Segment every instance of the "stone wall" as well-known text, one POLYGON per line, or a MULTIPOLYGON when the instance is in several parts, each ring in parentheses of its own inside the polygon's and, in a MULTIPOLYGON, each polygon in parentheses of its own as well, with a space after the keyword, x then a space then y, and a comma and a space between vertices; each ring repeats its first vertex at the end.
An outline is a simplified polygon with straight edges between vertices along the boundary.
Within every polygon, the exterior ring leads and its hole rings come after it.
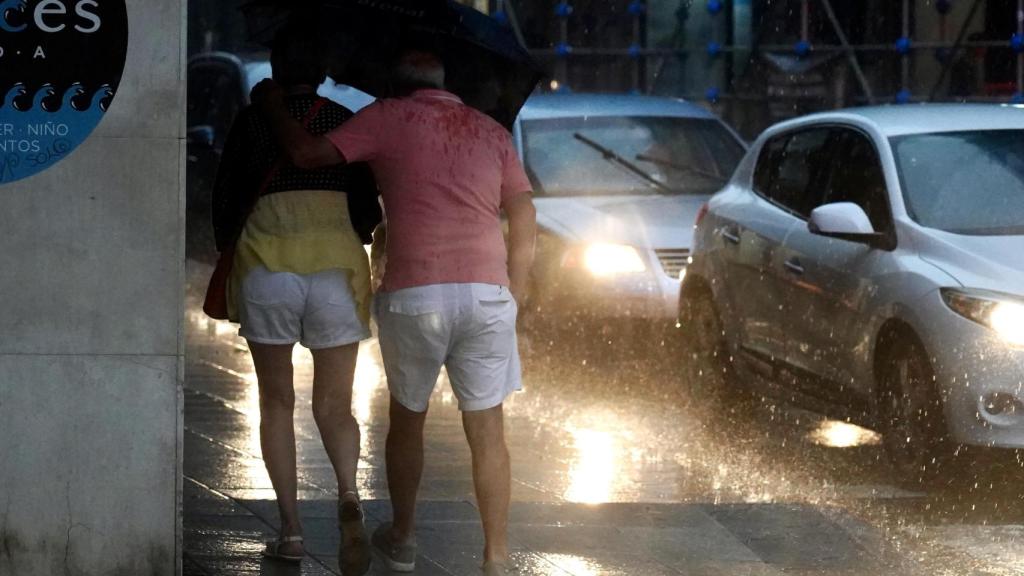
POLYGON ((41 174, 0 186, 0 535, 0 574, 23 576, 63 574, 109 576, 171 575, 180 572, 180 511, 181 503, 184 241, 184 47, 185 13, 183 0, 128 0, 129 46, 123 81, 109 110, 93 135, 67 158, 41 174))

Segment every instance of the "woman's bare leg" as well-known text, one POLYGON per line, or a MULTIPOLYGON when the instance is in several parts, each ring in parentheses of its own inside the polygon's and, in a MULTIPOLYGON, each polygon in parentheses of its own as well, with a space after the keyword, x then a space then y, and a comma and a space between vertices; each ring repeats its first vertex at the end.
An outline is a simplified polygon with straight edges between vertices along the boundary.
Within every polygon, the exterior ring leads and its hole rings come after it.
POLYGON ((358 343, 338 347, 312 351, 314 364, 313 412, 323 442, 336 474, 339 494, 338 520, 341 533, 338 561, 343 574, 364 574, 370 565, 370 555, 361 508, 359 504, 356 480, 361 441, 359 425, 351 413, 352 390, 358 351, 358 343))
MULTIPOLYGON (((265 464, 276 494, 281 520, 281 536, 302 535, 302 527, 297 508, 296 451, 293 418, 295 399, 293 384, 292 345, 269 345, 249 342, 259 386, 260 408, 260 441, 265 464)), ((301 543, 292 542, 282 544, 279 552, 287 554, 301 554, 303 550, 301 543)))
POLYGON ((361 441, 359 425, 351 413, 352 389, 358 352, 358 342, 349 345, 312 351, 314 366, 313 413, 325 447, 336 474, 339 494, 343 495, 349 492, 357 492, 356 477, 361 441))

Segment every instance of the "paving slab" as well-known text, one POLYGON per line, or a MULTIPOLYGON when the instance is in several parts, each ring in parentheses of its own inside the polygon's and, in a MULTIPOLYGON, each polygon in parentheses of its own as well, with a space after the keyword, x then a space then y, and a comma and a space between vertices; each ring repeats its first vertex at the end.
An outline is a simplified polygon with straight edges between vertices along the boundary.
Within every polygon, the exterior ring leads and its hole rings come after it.
MULTIPOLYGON (((784 482, 771 466, 760 467, 764 456, 735 441, 705 458, 701 445, 713 446, 697 420, 632 394, 629 407, 590 383, 573 390, 571 379, 540 383, 534 373, 527 375, 527 390, 509 400, 506 419, 514 476, 509 540, 520 575, 583 576, 774 576, 914 574, 911 565, 894 551, 889 537, 841 508, 793 501, 798 490, 784 482), (775 485, 786 489, 782 497, 769 498, 775 485), (758 478, 748 479, 750 470, 758 470, 758 478)), ((336 482, 310 411, 310 365, 307 352, 296 350, 296 435, 300 513, 303 519, 308 556, 300 566, 290 567, 260 558, 263 540, 273 538, 278 524, 277 504, 260 455, 258 395, 250 357, 231 326, 206 320, 191 301, 187 315, 189 333, 185 388, 185 574, 337 574, 336 482)), ((471 476, 470 455, 450 389, 442 376, 431 402, 426 428, 425 468, 417 514, 419 551, 416 575, 478 575, 483 543, 471 476)), ((357 477, 370 531, 390 518, 384 459, 388 397, 375 341, 362 344, 353 396, 353 412, 362 430, 362 448, 357 477)), ((389 574, 378 558, 370 575, 389 574)))

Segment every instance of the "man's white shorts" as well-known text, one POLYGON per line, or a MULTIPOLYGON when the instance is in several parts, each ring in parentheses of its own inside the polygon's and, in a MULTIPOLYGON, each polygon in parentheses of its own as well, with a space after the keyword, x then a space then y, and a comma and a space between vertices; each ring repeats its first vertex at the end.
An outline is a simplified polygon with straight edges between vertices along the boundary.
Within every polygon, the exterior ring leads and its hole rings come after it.
POLYGON ((336 269, 305 275, 283 272, 272 272, 258 266, 246 275, 238 293, 239 334, 250 341, 262 344, 293 344, 297 342, 310 349, 325 349, 358 342, 371 336, 368 327, 360 320, 348 276, 344 271, 336 269))
POLYGON ((378 293, 375 303, 383 361, 391 394, 405 407, 416 412, 426 411, 442 365, 446 367, 451 384, 462 411, 486 410, 502 403, 513 392, 521 389, 521 369, 516 336, 517 306, 508 289, 497 285, 468 283, 464 284, 439 284, 378 293))

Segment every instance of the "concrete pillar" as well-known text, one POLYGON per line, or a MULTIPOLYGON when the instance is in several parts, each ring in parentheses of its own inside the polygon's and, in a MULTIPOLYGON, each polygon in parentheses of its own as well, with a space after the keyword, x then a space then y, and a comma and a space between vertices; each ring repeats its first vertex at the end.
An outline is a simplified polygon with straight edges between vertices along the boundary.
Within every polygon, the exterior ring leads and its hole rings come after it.
POLYGON ((21 576, 82 575, 172 575, 180 572, 182 425, 184 238, 185 9, 183 0, 127 0, 129 35, 127 60, 119 90, 96 131, 67 157, 41 173, 0 187, 0 574, 21 576))

